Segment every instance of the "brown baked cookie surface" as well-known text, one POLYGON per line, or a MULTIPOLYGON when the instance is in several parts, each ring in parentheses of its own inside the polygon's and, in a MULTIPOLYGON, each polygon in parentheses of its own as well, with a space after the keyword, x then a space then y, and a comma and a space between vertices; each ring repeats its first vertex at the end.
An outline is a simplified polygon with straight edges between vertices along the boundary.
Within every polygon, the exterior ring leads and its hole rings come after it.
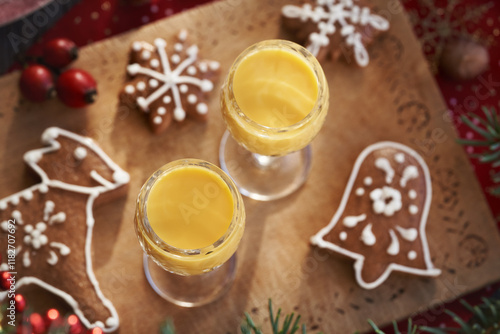
POLYGON ((130 79, 120 92, 120 101, 131 108, 137 108, 147 115, 153 132, 158 134, 166 130, 173 120, 181 122, 188 117, 198 121, 206 121, 208 116, 208 107, 207 102, 214 89, 214 83, 218 80, 220 64, 216 61, 202 60, 199 56, 199 51, 197 46, 189 42, 187 30, 181 30, 177 36, 170 42, 160 38, 155 39, 153 45, 143 41, 136 41, 131 44, 130 63, 126 68, 130 79))
POLYGON ((381 16, 373 13, 373 9, 367 0, 305 0, 302 6, 287 5, 282 8, 282 21, 285 28, 293 34, 295 40, 303 45, 315 56, 321 61, 328 57, 337 60, 342 54, 348 62, 354 61, 361 67, 367 66, 369 62, 369 56, 366 48, 380 32, 389 29, 389 22, 381 16))
MULTIPOLYGON (((91 254, 92 246, 92 233, 94 224, 93 209, 95 201, 100 201, 100 197, 115 198, 124 192, 129 181, 129 175, 119 167, 89 138, 58 128, 49 128, 42 134, 42 140, 46 147, 27 152, 24 156, 24 160, 41 178, 42 182, 0 200, 0 248, 3 254, 0 270, 4 271, 15 272, 16 292, 24 286, 32 284, 47 290, 65 300, 87 328, 100 327, 106 332, 115 331, 119 325, 119 317, 113 304, 103 295, 93 271, 91 254)), ((7 293, 0 294, 1 299, 7 297, 7 293)))
POLYGON ((329 224, 312 237, 311 242, 321 247, 333 250, 356 260, 354 266, 356 279, 362 288, 371 289, 377 287, 387 279, 393 270, 421 276, 438 276, 441 270, 434 268, 430 258, 425 229, 432 198, 432 189, 430 175, 426 164, 417 152, 402 144, 391 142, 380 142, 367 147, 358 157, 344 193, 340 206, 329 224))

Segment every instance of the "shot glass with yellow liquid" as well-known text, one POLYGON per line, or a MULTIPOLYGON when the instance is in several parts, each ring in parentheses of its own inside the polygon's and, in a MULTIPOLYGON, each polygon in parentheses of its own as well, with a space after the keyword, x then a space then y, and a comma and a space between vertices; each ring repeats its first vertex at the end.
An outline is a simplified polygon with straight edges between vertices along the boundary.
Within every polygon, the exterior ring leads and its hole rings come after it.
POLYGON ((327 82, 321 66, 313 55, 305 48, 292 42, 281 40, 269 40, 255 44, 244 51, 234 62, 227 77, 221 92, 221 109, 228 131, 224 134, 220 145, 219 158, 222 169, 232 177, 242 194, 257 200, 272 200, 286 196, 298 189, 306 181, 311 165, 311 149, 309 145, 321 129, 327 113, 329 92, 327 82))
POLYGON ((220 297, 227 291, 235 277, 236 261, 235 253, 243 233, 245 222, 245 213, 243 201, 233 181, 220 169, 211 163, 195 159, 185 159, 168 163, 153 174, 143 186, 137 200, 135 223, 136 234, 144 251, 144 268, 147 279, 155 291, 166 300, 184 307, 192 307, 206 304, 220 297))

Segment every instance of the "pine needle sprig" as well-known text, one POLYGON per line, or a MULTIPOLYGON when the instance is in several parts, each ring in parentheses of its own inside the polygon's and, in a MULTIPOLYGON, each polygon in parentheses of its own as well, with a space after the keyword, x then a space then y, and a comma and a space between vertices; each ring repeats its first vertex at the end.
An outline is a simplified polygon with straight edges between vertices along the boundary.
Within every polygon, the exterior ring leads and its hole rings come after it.
MULTIPOLYGON (((483 138, 479 140, 458 139, 458 142, 463 145, 481 147, 485 147, 484 151, 478 154, 471 154, 471 157, 476 158, 482 163, 491 164, 492 169, 500 167, 500 116, 494 107, 491 108, 483 107, 482 110, 484 114, 484 118, 472 113, 469 113, 461 116, 461 120, 470 128, 483 138)), ((492 172, 491 179, 495 185, 500 184, 500 173, 500 172, 492 172)), ((500 196, 500 185, 498 185, 491 189, 490 191, 493 195, 500 196)))
MULTIPOLYGON (((408 324, 406 333, 409 334, 416 334, 418 329, 418 327, 412 323, 412 319, 410 317, 408 320, 408 324)), ((381 330, 380 330, 374 322, 370 319, 367 320, 367 321, 375 332, 377 334, 386 334, 381 330)), ((396 321, 393 321, 393 325, 394 333, 397 334, 402 334, 402 333, 399 329, 397 324, 396 321)))

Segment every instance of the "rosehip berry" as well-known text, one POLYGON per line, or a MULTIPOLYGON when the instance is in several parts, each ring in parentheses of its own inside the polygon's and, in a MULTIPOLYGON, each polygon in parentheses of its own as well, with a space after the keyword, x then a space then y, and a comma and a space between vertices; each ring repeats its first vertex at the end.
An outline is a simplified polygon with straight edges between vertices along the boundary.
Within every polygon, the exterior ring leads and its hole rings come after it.
POLYGON ((51 67, 58 68, 62 68, 68 65, 78 57, 78 50, 76 44, 72 41, 68 39, 64 38, 58 38, 50 41, 45 44, 43 50, 43 59, 44 63, 51 67))
POLYGON ((15 307, 16 311, 21 312, 22 312, 25 310, 26 306, 26 301, 24 297, 20 294, 16 294, 15 298, 15 307))
POLYGON ((96 83, 93 77, 88 73, 82 70, 76 69, 70 69, 61 74, 56 83, 56 90, 61 101, 69 107, 80 108, 92 103, 93 103, 97 94, 96 83))
POLYGON ((103 330, 102 329, 98 327, 94 327, 94 328, 88 330, 87 333, 88 334, 103 334, 103 330))
POLYGON ((33 334, 44 334, 46 330, 45 324, 43 319, 41 315, 37 313, 32 313, 29 317, 29 322, 31 325, 33 334))
POLYGON ((6 271, 2 271, 4 272, 0 272, 0 289, 4 291, 9 290, 11 285, 10 280, 9 280, 11 277, 10 273, 6 271))
POLYGON ((29 66, 23 70, 19 83, 21 92, 25 98, 31 101, 36 102, 42 102, 54 96, 54 82, 52 74, 49 69, 41 65, 35 64, 29 66))

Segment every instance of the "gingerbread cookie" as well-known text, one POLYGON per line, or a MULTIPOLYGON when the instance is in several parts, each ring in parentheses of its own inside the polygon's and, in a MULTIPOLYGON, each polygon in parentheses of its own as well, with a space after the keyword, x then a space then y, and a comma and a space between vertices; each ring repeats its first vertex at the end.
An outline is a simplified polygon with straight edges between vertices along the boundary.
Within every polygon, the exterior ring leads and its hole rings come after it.
POLYGON ((438 276, 441 271, 433 267, 429 253, 425 230, 432 194, 430 174, 424 160, 415 151, 404 145, 392 142, 379 142, 366 148, 357 159, 338 209, 328 225, 311 238, 311 243, 320 247, 329 249, 355 259, 354 267, 356 279, 360 286, 366 289, 375 288, 385 281, 393 270, 421 276, 438 276))
POLYGON ((138 108, 147 114, 154 133, 160 133, 166 130, 173 119, 178 122, 182 122, 187 116, 199 121, 206 121, 208 113, 207 102, 210 94, 214 89, 214 83, 218 79, 220 65, 217 61, 200 60, 197 46, 188 44, 188 34, 186 30, 182 30, 178 35, 175 42, 168 44, 164 39, 158 38, 154 40, 154 46, 146 42, 137 41, 133 43, 127 72, 131 79, 124 87, 120 94, 121 101, 130 106, 138 108))
MULTIPOLYGON (((26 285, 32 284, 37 285, 64 299, 73 309, 84 325, 89 328, 99 326, 106 332, 112 332, 119 327, 119 319, 115 307, 103 294, 93 271, 91 254, 92 244, 92 233, 94 224, 93 207, 96 200, 113 197, 124 191, 130 176, 118 166, 90 139, 56 127, 45 130, 41 139, 47 147, 30 151, 24 155, 24 161, 41 177, 41 182, 24 190, 0 200, 0 250, 7 253, 0 267, 2 271, 12 272, 16 282, 16 291, 26 285)), ((4 299, 8 293, 2 292, 0 299, 4 299)))
POLYGON ((336 60, 343 54, 349 62, 353 57, 359 66, 366 66, 369 62, 369 56, 366 48, 381 31, 389 30, 389 22, 381 16, 371 12, 372 8, 367 5, 366 0, 307 0, 301 7, 293 5, 287 5, 282 8, 282 19, 284 27, 293 33, 298 42, 304 44, 321 62, 327 55, 336 60))

